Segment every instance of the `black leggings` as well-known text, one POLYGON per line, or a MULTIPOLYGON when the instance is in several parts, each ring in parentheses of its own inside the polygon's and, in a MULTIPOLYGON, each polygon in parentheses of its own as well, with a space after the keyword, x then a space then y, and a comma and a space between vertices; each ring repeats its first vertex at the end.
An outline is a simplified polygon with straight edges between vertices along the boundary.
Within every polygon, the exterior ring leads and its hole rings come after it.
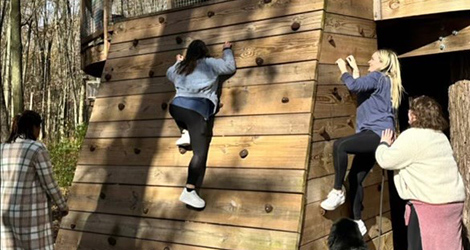
POLYGON ((335 179, 334 188, 338 190, 342 190, 342 185, 346 174, 348 163, 348 154, 355 154, 351 169, 348 177, 350 186, 349 196, 352 204, 353 215, 355 220, 361 219, 363 195, 363 189, 362 184, 367 175, 375 164, 375 151, 379 144, 380 138, 377 134, 369 130, 367 130, 350 136, 339 139, 334 142, 333 151, 335 174, 335 179))
POLYGON ((214 117, 212 116, 206 121, 203 116, 195 111, 187 109, 170 104, 169 112, 174 119, 180 129, 180 130, 187 129, 190 135, 191 147, 193 151, 193 155, 188 168, 188 173, 187 184, 195 185, 197 188, 201 186, 204 178, 209 147, 212 137, 212 132, 214 117))
POLYGON ((408 249, 411 250, 422 250, 422 243, 420 229, 419 223, 418 216, 414 207, 410 201, 408 204, 410 206, 411 212, 409 220, 407 232, 408 240, 408 249))

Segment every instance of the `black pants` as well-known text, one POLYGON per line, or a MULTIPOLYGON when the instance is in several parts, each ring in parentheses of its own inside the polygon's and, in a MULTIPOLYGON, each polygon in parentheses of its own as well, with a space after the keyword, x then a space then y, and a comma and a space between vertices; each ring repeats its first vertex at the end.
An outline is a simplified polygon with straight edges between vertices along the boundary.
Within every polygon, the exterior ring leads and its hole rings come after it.
POLYGON ((353 214, 355 220, 361 219, 363 195, 363 189, 362 184, 367 175, 373 167, 375 163, 375 151, 380 141, 380 137, 372 131, 368 130, 334 141, 333 153, 335 173, 335 179, 334 188, 340 191, 346 174, 348 163, 348 154, 355 154, 351 169, 349 175, 349 180, 350 188, 349 195, 352 205, 353 214))
POLYGON ((214 117, 212 116, 206 121, 203 116, 195 111, 183 108, 170 104, 169 112, 174 119, 180 129, 180 130, 187 129, 190 135, 191 147, 193 151, 193 156, 189 164, 188 173, 187 184, 195 185, 197 188, 201 186, 204 178, 209 147, 212 137, 212 130, 214 117))
POLYGON ((418 217, 416 211, 412 203, 408 203, 408 206, 409 204, 411 210, 407 233, 408 239, 408 250, 422 250, 422 243, 418 217))

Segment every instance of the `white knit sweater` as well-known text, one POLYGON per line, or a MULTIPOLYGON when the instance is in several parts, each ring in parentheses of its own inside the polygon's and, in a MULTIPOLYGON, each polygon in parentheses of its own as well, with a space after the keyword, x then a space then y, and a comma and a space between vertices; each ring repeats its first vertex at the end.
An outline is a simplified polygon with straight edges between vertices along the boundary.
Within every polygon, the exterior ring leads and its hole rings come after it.
POLYGON ((403 132, 390 147, 384 144, 379 145, 376 151, 376 160, 382 168, 390 170, 395 170, 394 181, 398 192, 401 198, 407 200, 417 200, 428 203, 435 204, 442 204, 456 202, 460 202, 465 200, 465 193, 463 181, 454 158, 451 146, 446 136, 441 132, 432 129, 410 128, 403 132))

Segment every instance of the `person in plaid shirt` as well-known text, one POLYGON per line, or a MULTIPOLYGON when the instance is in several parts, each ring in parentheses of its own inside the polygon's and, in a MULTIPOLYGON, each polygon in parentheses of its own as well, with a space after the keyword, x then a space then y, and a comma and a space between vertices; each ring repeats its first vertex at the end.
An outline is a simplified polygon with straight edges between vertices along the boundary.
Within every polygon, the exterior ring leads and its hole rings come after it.
POLYGON ((44 144, 36 141, 39 135, 41 123, 41 116, 36 112, 27 110, 15 117, 10 137, 6 143, 2 143, 0 147, 1 158, 0 162, 1 174, 1 250, 37 249, 46 250, 55 248, 52 235, 49 199, 56 203, 64 216, 68 213, 68 207, 53 177, 52 167, 48 152, 44 144))

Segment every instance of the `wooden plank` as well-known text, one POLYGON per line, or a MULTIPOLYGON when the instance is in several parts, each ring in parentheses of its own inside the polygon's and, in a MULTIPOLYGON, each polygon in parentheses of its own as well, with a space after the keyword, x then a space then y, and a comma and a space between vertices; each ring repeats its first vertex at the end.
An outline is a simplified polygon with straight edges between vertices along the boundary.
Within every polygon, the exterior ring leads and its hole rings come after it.
MULTIPOLYGON (((304 170, 293 170, 255 169, 237 169, 215 168, 210 167, 205 172, 203 188, 211 188, 237 190, 269 191, 276 192, 304 193, 304 170)), ((159 167, 137 166, 100 166, 78 165, 75 171, 74 179, 74 183, 95 183, 147 185, 151 185, 181 187, 185 185, 188 171, 186 167, 159 167)))
POLYGON ((314 118, 316 119, 333 117, 350 116, 354 115, 356 112, 356 102, 345 85, 339 85, 335 86, 318 86, 315 99, 314 110, 314 118), (337 93, 335 95, 335 88, 337 93), (338 95, 340 98, 339 100, 338 95))
POLYGON ((191 32, 180 34, 161 37, 138 40, 137 44, 133 41, 121 43, 113 44, 108 59, 114 58, 159 52, 178 49, 186 49, 192 41, 198 39, 202 40, 208 45, 222 44, 226 41, 230 41, 234 42, 251 39, 294 33, 302 31, 310 31, 322 28, 323 11, 317 11, 300 14, 259 21, 224 27, 217 27, 213 29, 191 32), (294 21, 300 23, 300 28, 295 31, 290 27, 294 21), (179 44, 175 41, 178 39, 181 41, 179 44))
POLYGON ((313 123, 314 125, 312 137, 312 142, 335 139, 351 135, 355 133, 355 127, 356 121, 355 116, 349 116, 347 117, 329 118, 319 119, 315 119, 313 123))
POLYGON ((459 31, 457 35, 450 35, 446 37, 441 41, 438 40, 436 41, 406 53, 399 55, 399 58, 403 58, 420 56, 427 55, 445 53, 453 52, 457 51, 470 50, 470 26, 469 26, 459 31))
POLYGON ((376 238, 372 241, 369 241, 367 244, 369 249, 378 249, 379 243, 380 240, 381 242, 381 250, 392 250, 394 249, 393 238, 393 232, 390 231, 390 232, 383 234, 380 238, 376 238))
POLYGON ((324 0, 315 0, 311 1, 297 0, 286 1, 280 0, 273 0, 271 3, 265 4, 256 0, 248 0, 246 1, 228 1, 211 5, 182 10, 128 21, 117 24, 114 29, 113 42, 114 43, 167 35, 231 25, 242 23, 247 23, 277 17, 313 11, 322 9, 324 5, 324 0), (215 14, 211 17, 208 17, 209 10, 215 14), (160 24, 160 20, 165 21, 160 24))
POLYGON ((269 229, 295 232, 299 229, 302 195, 266 192, 237 191, 205 189, 200 191, 200 195, 207 202, 203 213, 187 209, 183 202, 178 201, 183 188, 167 187, 88 184, 74 184, 69 195, 68 204, 70 210, 101 213, 154 218, 228 225, 269 229), (264 208, 269 205, 273 207, 272 211, 267 213, 264 208))
MULTIPOLYGON (((257 66, 256 59, 262 57, 264 65, 312 60, 318 59, 318 49, 320 37, 320 30, 315 31, 301 32, 293 34, 283 35, 244 41, 234 43, 233 48, 236 63, 238 68, 257 66)), ((183 53, 182 49, 173 51, 141 55, 123 58, 119 58, 107 60, 103 75, 102 82, 106 81, 105 76, 109 74, 111 77, 110 81, 149 77, 149 71, 153 71, 153 76, 165 76, 167 69, 175 63, 175 56, 179 53, 183 53)), ((218 58, 222 53, 222 49, 221 45, 208 46, 211 54, 218 58)))
MULTIPOLYGON (((310 82, 300 82, 285 84, 267 85, 227 88, 222 91, 220 102, 222 106, 216 116, 249 115, 291 113, 311 112, 313 89, 314 81, 310 82), (282 103, 284 97, 289 98, 288 102, 282 103)), ((158 93, 160 94, 137 95, 96 99, 90 121, 92 122, 105 121, 116 121, 167 118, 171 118, 167 105, 173 97, 175 93, 158 93), (126 106, 121 111, 118 105, 122 103, 126 106)))
POLYGON ((381 20, 391 19, 396 18, 401 18, 413 16, 417 16, 431 14, 449 12, 457 11, 470 10, 470 1, 466 0, 455 0, 451 1, 435 0, 404 0, 400 1, 390 0, 382 0, 381 3, 381 20))
POLYGON ((72 249, 89 250, 132 250, 130 249, 148 250, 163 249, 168 248, 172 250, 208 250, 214 248, 207 248, 184 245, 165 242, 161 242, 150 240, 146 240, 115 236, 105 235, 94 233, 79 232, 66 229, 60 229, 55 246, 55 250, 68 250, 72 249), (109 243, 110 239, 114 239, 116 243, 114 246, 109 243))
POLYGON ((367 20, 360 18, 356 18, 348 16, 334 14, 332 13, 326 13, 325 16, 324 31, 330 33, 342 34, 347 35, 363 37, 370 38, 376 38, 376 27, 375 22, 371 20, 367 20))
MULTIPOLYGON (((305 62, 289 63, 285 64, 238 69, 236 74, 227 79, 223 79, 222 88, 269 84, 316 80, 316 74, 317 61, 307 61, 305 62)), ((174 92, 174 85, 164 77, 154 77, 152 78, 147 78, 109 82, 103 82, 100 87, 98 94, 98 98, 103 97, 156 93, 170 92, 174 92)))
MULTIPOLYGON (((208 160, 207 165, 212 167, 267 168, 305 169, 309 136, 277 136, 213 137, 208 155, 208 160), (238 154, 245 148, 248 152, 248 156, 243 159, 238 154)), ((82 145, 81 154, 79 158, 79 164, 86 165, 112 165, 131 166, 135 165, 146 166, 187 166, 192 156, 191 151, 181 155, 175 144, 176 138, 117 138, 115 139, 85 139, 82 145)))
MULTIPOLYGON (((364 236, 366 241, 369 242, 371 241, 371 237, 376 242, 378 235, 379 222, 378 221, 379 217, 374 217, 364 221, 368 229, 369 229, 367 234, 364 236)), ((319 239, 313 241, 301 246, 299 250, 329 250, 328 243, 328 235, 319 239)), ((391 230, 392 230, 390 218, 390 212, 388 212, 383 215, 383 221, 382 228, 383 236, 390 234, 391 230)), ((375 247, 368 249, 377 249, 375 247)), ((384 249, 389 249, 388 247, 384 249)))
MULTIPOLYGON (((214 136, 270 135, 289 135, 308 134, 312 115, 311 113, 303 113, 299 114, 264 115, 250 116, 216 117, 213 132, 214 136)), ((175 122, 171 119, 157 120, 129 121, 117 122, 99 122, 89 123, 87 131, 86 138, 115 138, 138 137, 176 137, 182 135, 175 122)), ((344 131, 348 128, 342 128, 347 119, 343 118, 340 122, 337 132, 344 131)), ((332 124, 327 124, 329 130, 332 124)), ((338 126, 338 124, 333 125, 338 126)))
MULTIPOLYGON (((306 200, 307 204, 315 202, 324 200, 332 189, 334 184, 335 174, 331 175, 325 176, 319 178, 311 179, 307 182, 307 187, 306 200)), ((365 187, 377 184, 381 182, 382 178, 382 170, 377 164, 368 175, 364 181, 363 186, 365 187)), ((345 182, 349 182, 348 181, 349 170, 345 177, 345 182)))
POLYGON ((353 0, 355 1, 347 0, 326 0, 326 10, 327 12, 339 14, 349 16, 358 17, 366 19, 373 20, 373 0, 353 0))
MULTIPOLYGON (((327 211, 323 217, 320 205, 321 201, 319 201, 306 205, 304 223, 302 233, 301 246, 327 235, 328 235, 333 222, 342 217, 350 217, 349 212, 348 204, 344 205, 333 211, 327 211)), ((365 220, 372 218, 379 214, 380 193, 378 190, 378 185, 372 185, 364 188, 364 199, 363 203, 364 209, 362 212, 362 219, 365 220)), ((388 211, 390 206, 388 195, 388 182, 386 182, 385 187, 383 209, 384 213, 388 211)))
POLYGON ((373 54, 377 49, 377 41, 376 39, 361 37, 357 37, 324 32, 322 40, 320 57, 319 62, 326 64, 334 64, 338 58, 345 58, 350 55, 354 55, 358 65, 363 66, 368 66, 368 62, 373 54))
POLYGON ((297 249, 297 233, 239 227, 215 225, 204 223, 174 221, 159 219, 144 218, 98 214, 92 214, 84 212, 72 212, 67 216, 62 219, 61 228, 71 228, 72 223, 75 231, 85 231, 91 233, 97 233, 157 241, 191 245, 201 247, 208 247, 228 249, 246 249, 261 250, 270 249, 274 250, 289 249, 297 249))
MULTIPOLYGON (((320 85, 343 85, 344 83, 340 80, 341 74, 336 64, 319 64, 318 67, 318 73, 317 84, 320 85)), ((369 73, 368 72, 368 66, 360 66, 359 69, 362 77, 369 73)))
MULTIPOLYGON (((321 141, 312 143, 312 147, 308 177, 308 179, 316 178, 328 175, 334 173, 333 158, 333 146, 335 139, 330 141, 321 141)), ((350 168, 353 160, 353 155, 349 155, 348 162, 348 169, 350 168)))

